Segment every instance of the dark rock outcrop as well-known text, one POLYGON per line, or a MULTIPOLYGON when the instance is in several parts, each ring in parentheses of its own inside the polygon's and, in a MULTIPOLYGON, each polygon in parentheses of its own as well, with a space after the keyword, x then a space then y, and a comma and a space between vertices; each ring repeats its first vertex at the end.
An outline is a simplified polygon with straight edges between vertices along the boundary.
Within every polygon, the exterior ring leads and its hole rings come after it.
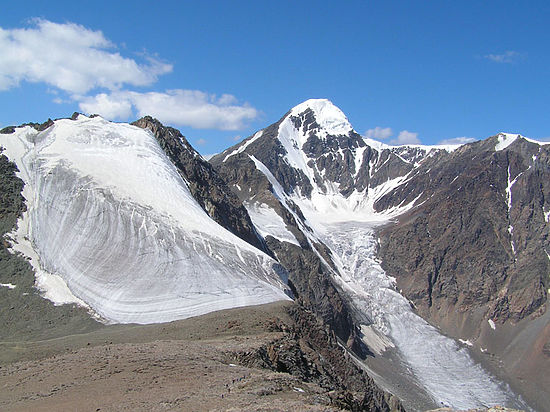
POLYGON ((286 242, 281 242, 268 235, 266 240, 269 247, 289 274, 289 284, 298 302, 306 308, 316 314, 324 324, 329 325, 337 337, 345 343, 347 347, 351 349, 361 357, 366 356, 369 352, 359 337, 350 309, 337 288, 332 278, 330 269, 325 266, 319 257, 313 250, 303 249, 293 244, 286 242))
POLYGON ((275 330, 283 331, 285 335, 253 352, 237 353, 234 359, 238 362, 247 366, 261 367, 293 375, 306 382, 313 382, 328 390, 332 405, 346 410, 357 411, 404 411, 403 407, 396 397, 380 389, 370 377, 355 365, 353 361, 345 351, 338 346, 338 342, 332 332, 327 331, 325 324, 300 305, 293 305, 288 308, 288 313, 293 321, 293 325, 280 324, 274 325, 275 330))

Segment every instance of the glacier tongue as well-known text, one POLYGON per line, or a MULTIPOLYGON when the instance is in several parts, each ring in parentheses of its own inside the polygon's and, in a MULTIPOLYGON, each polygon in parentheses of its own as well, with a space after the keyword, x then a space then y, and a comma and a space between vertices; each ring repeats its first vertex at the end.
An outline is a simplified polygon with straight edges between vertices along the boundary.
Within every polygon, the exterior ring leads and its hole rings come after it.
POLYGON ((526 408, 524 403, 516 397, 507 385, 496 380, 478 364, 474 362, 465 348, 459 346, 454 340, 443 335, 412 311, 409 302, 395 290, 395 280, 387 276, 375 258, 376 250, 375 223, 349 221, 325 226, 324 241, 332 251, 335 262, 339 268, 339 275, 335 278, 355 304, 370 321, 373 328, 383 336, 389 337, 399 354, 405 368, 410 370, 415 378, 438 403, 458 409, 466 409, 499 405, 526 408))
MULTIPOLYGON (((221 227, 206 214, 191 195, 186 184, 167 158, 150 132, 125 124, 114 124, 99 118, 80 117, 76 120, 60 120, 43 132, 39 133, 27 127, 18 129, 12 135, 0 135, 0 143, 21 171, 20 176, 24 181, 30 241, 39 258, 42 276, 47 276, 47 272, 61 276, 73 294, 107 320, 122 323, 146 323, 170 321, 226 308, 263 303, 286 299, 284 279, 280 279, 275 261, 221 227)), ((51 283, 43 279, 36 283, 47 287, 51 283)))

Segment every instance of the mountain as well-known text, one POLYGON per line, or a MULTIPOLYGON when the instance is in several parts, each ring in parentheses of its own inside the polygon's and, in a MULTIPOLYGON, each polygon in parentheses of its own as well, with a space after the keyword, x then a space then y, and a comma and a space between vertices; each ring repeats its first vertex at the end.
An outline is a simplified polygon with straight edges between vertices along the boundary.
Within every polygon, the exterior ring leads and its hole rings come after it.
MULTIPOLYGON (((72 119, 57 120, 41 131, 29 126, 14 129, 12 133, 0 135, 0 142, 8 156, 16 163, 25 184, 23 192, 27 208, 16 234, 14 248, 30 257, 37 274, 37 283, 47 297, 57 303, 76 302, 88 306, 94 313, 112 323, 145 323, 169 321, 227 308, 289 299, 285 292, 285 273, 276 261, 214 221, 191 192, 199 190, 197 182, 189 183, 183 170, 178 170, 150 130, 126 124, 115 124, 98 117, 90 118, 80 115, 72 119)), ((227 226, 250 242, 259 244, 245 211, 236 207, 233 214, 231 198, 221 187, 208 207, 214 216, 225 206, 233 217, 227 226)), ((174 152, 185 152, 193 158, 201 158, 180 136, 172 138, 174 152)), ((148 126, 147 119, 142 119, 142 126, 148 126)))
MULTIPOLYGON (((0 364, 19 359, 37 359, 38 373, 44 372, 41 359, 66 350, 66 344, 76 348, 76 356, 102 341, 105 363, 114 363, 109 339, 132 345, 138 337, 140 355, 150 351, 163 359, 151 365, 143 358, 139 366, 170 375, 173 368, 170 350, 159 339, 171 337, 171 345, 200 339, 205 329, 223 351, 203 361, 231 371, 237 361, 246 371, 271 370, 288 376, 275 378, 277 390, 267 381, 260 384, 264 395, 300 392, 288 384, 305 386, 318 408, 404 411, 397 397, 380 389, 350 358, 326 324, 299 305, 267 306, 265 310, 245 309, 232 315, 224 309, 289 299, 286 270, 267 253, 272 254, 251 221, 247 211, 210 164, 194 150, 179 132, 147 116, 131 124, 114 124, 98 117, 75 114, 72 118, 3 129, 0 134, 0 185, 4 190, 0 202, 0 223, 5 239, 0 246, 0 333, 3 349, 0 364), (104 324, 157 323, 195 317, 191 323, 171 323, 149 328, 155 337, 142 337, 135 325, 110 327, 104 324), (212 317, 195 316, 216 310, 212 317), (242 329, 250 323, 252 331, 242 329)), ((178 358, 178 367, 193 369, 203 350, 186 360, 178 358)), ((63 360, 64 368, 79 369, 85 363, 63 360)), ((121 381, 114 381, 108 391, 118 393, 121 381)), ((295 399, 292 404, 309 406, 310 399, 295 399)), ((17 366, 5 373, 17 381, 17 366)), ((0 404, 9 407, 13 401, 0 396, 0 404)), ((26 395, 17 402, 33 402, 26 395)), ((143 392, 143 387, 132 387, 131 391, 143 392)), ((130 368, 136 372, 134 359, 130 368)))
MULTIPOLYGON (((339 337, 358 353, 369 354, 365 363, 382 376, 389 367, 411 372, 420 383, 422 396, 463 409, 494 402, 523 406, 511 390, 480 368, 466 351, 418 316, 418 314, 454 338, 475 346, 475 359, 488 359, 487 352, 503 362, 503 368, 492 370, 539 405, 544 405, 549 396, 547 388, 548 347, 550 340, 546 305, 550 268, 546 251, 548 227, 548 145, 505 133, 464 146, 390 146, 364 138, 354 131, 345 115, 327 99, 313 99, 296 106, 277 122, 211 159, 212 164, 240 198, 271 251, 289 272, 289 282, 297 298, 331 325, 339 337), (462 375, 467 388, 463 394, 454 386, 457 375, 462 375), (392 359, 388 364, 380 358, 392 359)), ((386 377, 386 386, 406 401, 408 394, 386 377)))
MULTIPOLYGON (((191 317, 218 310, 291 299, 295 302, 277 312, 282 318, 258 320, 272 334, 270 344, 246 349, 236 357, 240 364, 282 372, 319 386, 333 407, 382 410, 426 410, 446 406, 464 410, 498 404, 523 409, 549 410, 550 325, 547 304, 549 281, 548 226, 550 222, 548 145, 504 132, 485 140, 462 146, 392 146, 364 138, 355 131, 343 112, 326 99, 312 99, 297 105, 276 122, 206 162, 178 131, 147 116, 131 124, 108 122, 100 117, 75 114, 72 118, 6 128, 0 131, 0 183, 6 192, 0 199, 0 226, 5 239, 0 250, 0 298, 10 306, 0 308, 3 340, 58 337, 74 333, 106 333, 104 323, 158 323, 191 317)), ((224 333, 235 327, 220 315, 224 333)))

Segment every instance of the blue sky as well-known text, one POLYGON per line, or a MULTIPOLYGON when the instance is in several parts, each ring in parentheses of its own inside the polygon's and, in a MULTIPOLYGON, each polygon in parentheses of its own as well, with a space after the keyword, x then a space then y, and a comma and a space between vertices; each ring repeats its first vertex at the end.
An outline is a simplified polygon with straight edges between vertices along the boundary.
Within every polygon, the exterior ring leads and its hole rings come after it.
POLYGON ((278 119, 295 105, 309 98, 328 98, 341 108, 359 133, 390 142, 421 142, 428 145, 455 138, 485 138, 500 131, 515 132, 537 139, 549 139, 550 75, 550 2, 543 1, 349 1, 337 3, 330 1, 98 1, 90 2, 61 1, 5 2, 0 15, 0 126, 70 116, 74 111, 97 112, 116 121, 134 120, 146 112, 181 130, 202 154, 216 153, 278 119))

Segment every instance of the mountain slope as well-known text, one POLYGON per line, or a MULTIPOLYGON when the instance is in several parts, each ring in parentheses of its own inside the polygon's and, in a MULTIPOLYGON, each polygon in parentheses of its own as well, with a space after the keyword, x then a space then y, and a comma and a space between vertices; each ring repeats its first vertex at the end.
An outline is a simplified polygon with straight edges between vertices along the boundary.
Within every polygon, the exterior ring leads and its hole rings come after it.
POLYGON ((546 389, 550 384, 547 372, 550 362, 547 349, 550 345, 550 314, 547 307, 550 267, 548 255, 549 227, 547 213, 549 209, 550 182, 549 145, 540 144, 515 135, 500 134, 484 141, 471 144, 457 150, 440 162, 429 165, 400 188, 379 201, 379 206, 397 204, 407 197, 412 199, 422 193, 419 201, 423 203, 400 218, 398 223, 380 231, 380 257, 387 272, 397 278, 397 285, 412 302, 421 314, 450 335, 473 343, 477 350, 496 355, 502 360, 506 374, 533 397, 542 399, 540 404, 549 404, 550 395, 546 389))
POLYGON ((236 196, 229 189, 213 169, 211 165, 197 153, 177 129, 164 126, 157 120, 147 116, 132 123, 134 125, 151 131, 164 151, 168 156, 186 182, 190 191, 193 196, 210 217, 222 226, 249 243, 259 249, 265 249, 262 239, 256 232, 246 210, 236 196))
POLYGON ((151 132, 126 124, 114 124, 99 118, 80 116, 74 120, 58 120, 41 132, 31 127, 16 128, 13 133, 0 135, 0 144, 6 148, 6 154, 17 163, 25 184, 24 194, 28 209, 16 235, 18 244, 13 247, 32 257, 35 270, 38 266, 37 283, 45 292, 45 296, 60 303, 73 301, 86 304, 108 321, 145 323, 167 321, 231 307, 262 303, 288 298, 284 292, 284 273, 271 258, 223 228, 210 218, 192 195, 186 183, 161 148, 151 132))
MULTIPOLYGON (((299 298, 305 296, 311 308, 326 319, 327 307, 338 308, 349 315, 351 328, 346 329, 356 349, 361 341, 367 344, 373 356, 366 363, 384 376, 379 380, 406 401, 412 390, 402 391, 387 373, 388 367, 401 371, 419 384, 414 390, 421 395, 409 402, 444 403, 460 408, 478 407, 485 404, 503 403, 524 407, 523 403, 503 384, 475 364, 466 350, 451 339, 445 337, 411 311, 410 302, 398 293, 402 280, 386 263, 391 258, 381 254, 384 271, 376 257, 378 232, 389 227, 385 233, 394 233, 388 224, 400 216, 414 216, 434 196, 433 206, 438 207, 434 194, 446 190, 456 175, 445 181, 453 164, 468 169, 469 163, 463 158, 454 163, 467 148, 456 146, 389 146, 363 138, 354 131, 344 114, 327 100, 309 100, 292 109, 279 121, 210 160, 244 203, 260 232, 273 235, 266 240, 273 253, 289 271, 289 278, 299 298), (295 268, 299 261, 297 254, 311 252, 317 257, 324 284, 332 285, 338 300, 329 302, 307 267, 295 268), (276 212, 280 218, 278 226, 268 225, 262 217, 276 212), (458 376, 463 383, 460 389, 455 385, 458 376), (291 262, 284 259, 293 248, 291 262), (435 172, 445 170, 445 180, 435 172), (325 298, 309 299, 311 295, 325 298)), ((410 250, 402 251, 397 244, 382 249, 399 255, 404 265, 423 260, 425 247, 412 248, 417 240, 407 232, 410 250)), ((463 296, 479 293, 475 282, 464 283, 458 287, 463 296)), ((476 253, 483 253, 483 243, 475 245, 476 253)), ((491 250, 487 249, 483 259, 492 260, 491 250)), ((473 233, 486 233, 487 227, 478 227, 473 233)), ((497 277, 486 282, 497 284, 503 280, 497 277)), ((445 216, 439 216, 440 225, 445 226, 445 216)), ((524 285, 517 289, 529 294, 524 285)), ((506 218, 503 235, 509 226, 506 218)), ((340 338, 347 337, 340 328, 340 338)), ((499 196, 506 196, 505 189, 499 196)))
POLYGON ((32 268, 28 261, 22 256, 11 253, 6 235, 11 232, 16 225, 18 220, 26 209, 25 200, 21 194, 24 184, 22 180, 16 176, 17 168, 5 155, 0 155, 0 234, 3 238, 0 247, 0 341, 34 339, 39 338, 44 339, 56 337, 65 334, 84 332, 96 329, 101 325, 91 318, 85 309, 74 305, 66 305, 56 306, 51 302, 42 298, 34 286, 35 278, 32 268))

